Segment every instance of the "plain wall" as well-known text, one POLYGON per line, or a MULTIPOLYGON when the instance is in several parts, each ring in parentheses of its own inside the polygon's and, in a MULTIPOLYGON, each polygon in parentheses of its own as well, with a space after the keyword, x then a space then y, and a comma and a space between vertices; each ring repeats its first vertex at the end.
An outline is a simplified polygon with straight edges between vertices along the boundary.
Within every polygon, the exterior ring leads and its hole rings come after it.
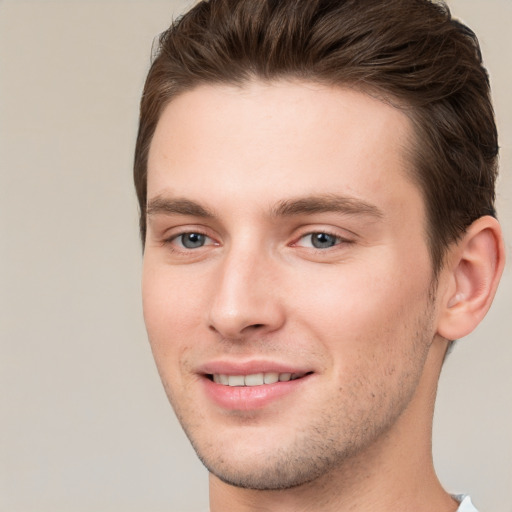
MULTIPOLYGON (((13 512, 169 511, 178 512, 207 510, 207 474, 198 461, 176 421, 159 382, 145 334, 139 297, 141 256, 137 227, 137 208, 131 180, 131 169, 140 94, 149 63, 153 37, 167 27, 172 17, 192 2, 145 0, 60 1, 52 0, 0 0, 0 387, 0 511, 13 512)), ((507 269, 491 312, 476 332, 459 343, 444 367, 435 419, 434 451, 439 475, 449 491, 470 492, 481 511, 512 512, 509 495, 512 484, 512 273, 507 269)), ((512 2, 508 0, 452 0, 452 10, 478 33, 491 77, 502 148, 498 206, 511 258, 512 224, 512 30, 512 2)))

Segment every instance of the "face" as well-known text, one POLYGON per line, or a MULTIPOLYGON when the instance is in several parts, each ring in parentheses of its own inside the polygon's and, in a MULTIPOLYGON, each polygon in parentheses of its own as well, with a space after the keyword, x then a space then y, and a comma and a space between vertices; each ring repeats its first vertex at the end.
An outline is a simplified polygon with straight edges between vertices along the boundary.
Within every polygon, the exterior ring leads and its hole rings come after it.
POLYGON ((387 437, 414 401, 435 331, 435 307, 432 297, 432 272, 425 234, 425 213, 420 192, 409 178, 404 146, 412 133, 408 120, 401 112, 361 92, 306 83, 277 82, 270 84, 255 82, 242 87, 202 86, 174 98, 162 114, 150 150, 148 168, 148 226, 143 269, 144 315, 152 350, 169 399, 197 452, 209 470, 227 483, 258 489, 286 488, 311 481, 366 455, 387 437))

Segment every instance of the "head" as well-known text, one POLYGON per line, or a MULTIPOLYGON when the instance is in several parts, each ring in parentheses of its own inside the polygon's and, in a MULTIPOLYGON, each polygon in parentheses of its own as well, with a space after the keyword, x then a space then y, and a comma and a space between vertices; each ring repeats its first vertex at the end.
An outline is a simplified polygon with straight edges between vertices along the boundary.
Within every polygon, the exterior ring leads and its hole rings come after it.
POLYGON ((238 486, 259 489, 281 489, 308 484, 337 469, 358 466, 358 480, 381 467, 374 462, 400 445, 405 467, 428 453, 435 387, 448 341, 468 332, 488 309, 503 261, 492 256, 498 246, 493 209, 497 145, 487 77, 473 33, 451 19, 446 7, 423 0, 261 0, 212 0, 199 3, 164 33, 144 89, 135 159, 135 181, 141 209, 141 233, 145 248, 143 275, 144 314, 153 352, 169 397, 184 428, 208 468, 222 480, 238 486))
POLYGON ((382 99, 400 109, 410 118, 414 128, 414 135, 408 143, 411 177, 421 190, 427 211, 426 229, 434 272, 440 269, 445 248, 457 239, 474 220, 484 215, 494 215, 495 183, 497 171, 498 142, 487 73, 483 66, 477 38, 470 29, 453 19, 445 4, 428 0, 309 1, 289 0, 252 2, 235 0, 216 0, 199 3, 161 35, 159 47, 147 78, 141 104, 140 123, 135 155, 134 177, 140 208, 140 230, 143 244, 146 232, 147 158, 155 128, 166 105, 179 94, 203 84, 225 84, 242 85, 255 78, 269 82, 285 78, 294 78, 329 85, 350 87, 382 99))

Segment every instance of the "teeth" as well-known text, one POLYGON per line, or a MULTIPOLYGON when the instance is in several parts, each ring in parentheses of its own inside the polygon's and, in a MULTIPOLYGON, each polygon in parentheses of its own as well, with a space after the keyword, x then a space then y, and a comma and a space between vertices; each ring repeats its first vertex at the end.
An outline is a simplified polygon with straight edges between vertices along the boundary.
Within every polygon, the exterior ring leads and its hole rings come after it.
POLYGON ((240 385, 251 386, 259 386, 264 384, 264 374, 262 373, 257 373, 259 374, 254 374, 245 376, 245 380, 242 376, 242 384, 240 385))
POLYGON ((279 382, 285 382, 297 379, 305 375, 301 373, 285 373, 270 372, 266 373, 261 373, 246 375, 236 375, 214 374, 212 379, 215 383, 234 387, 249 386, 247 387, 258 386, 265 384, 271 384, 279 382))
POLYGON ((271 384, 275 383, 279 381, 279 374, 277 373, 267 373, 265 374, 264 375, 264 383, 267 384, 271 384))
POLYGON ((245 385, 245 381, 244 376, 228 376, 228 385, 233 387, 236 386, 243 386, 245 385))

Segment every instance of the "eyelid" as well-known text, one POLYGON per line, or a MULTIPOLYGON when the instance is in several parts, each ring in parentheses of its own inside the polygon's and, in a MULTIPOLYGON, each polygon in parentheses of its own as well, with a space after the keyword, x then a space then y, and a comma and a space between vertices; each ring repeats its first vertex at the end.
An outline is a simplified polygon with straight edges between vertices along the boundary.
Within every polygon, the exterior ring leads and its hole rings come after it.
POLYGON ((192 232, 188 232, 182 233, 171 238, 171 243, 176 243, 179 239, 179 245, 180 249, 184 251, 195 250, 212 245, 215 245, 215 243, 208 243, 208 240, 213 240, 209 236, 199 232, 194 231, 192 232), (197 247, 192 248, 190 247, 186 247, 183 242, 183 237, 188 235, 199 235, 204 237, 204 244, 197 247))
MULTIPOLYGON (((306 237, 316 234, 324 234, 332 237, 337 239, 337 243, 329 248, 320 249, 312 247, 307 248, 324 252, 328 249, 333 249, 342 244, 348 244, 355 243, 357 237, 354 233, 350 232, 346 235, 341 233, 337 230, 319 226, 317 227, 312 227, 308 226, 306 230, 305 228, 299 235, 295 237, 293 242, 289 245, 299 247, 304 247, 299 245, 299 241, 306 237)), ((347 232, 345 229, 344 231, 346 234, 347 232)))
POLYGON ((205 229, 199 227, 187 225, 173 228, 167 231, 167 234, 163 237, 162 244, 170 247, 172 251, 176 252, 187 253, 197 251, 202 248, 211 246, 220 245, 218 241, 205 229), (193 249, 184 247, 182 244, 177 245, 176 240, 186 234, 198 234, 204 236, 209 241, 202 246, 193 249))

